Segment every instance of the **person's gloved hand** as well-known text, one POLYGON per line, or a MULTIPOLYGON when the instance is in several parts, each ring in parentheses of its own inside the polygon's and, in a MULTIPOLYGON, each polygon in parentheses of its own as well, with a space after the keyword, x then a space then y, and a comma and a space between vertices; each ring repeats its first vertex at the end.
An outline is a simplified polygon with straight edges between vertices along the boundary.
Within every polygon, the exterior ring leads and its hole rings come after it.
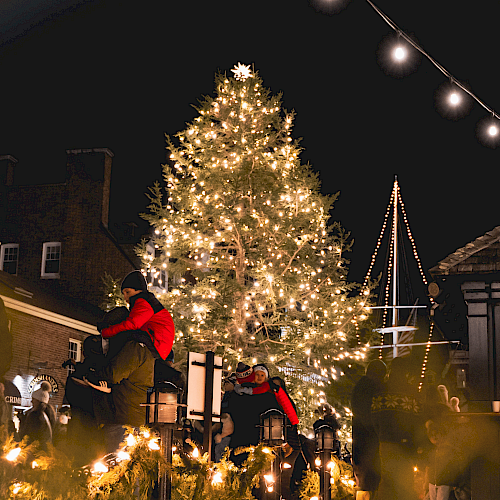
POLYGON ((293 425, 287 429, 287 441, 290 446, 295 450, 300 449, 300 442, 298 432, 297 425, 293 425))
POLYGON ((252 388, 250 387, 244 387, 239 384, 236 384, 234 387, 234 392, 235 392, 239 395, 247 394, 248 395, 252 395, 253 393, 252 388))
POLYGON ((108 326, 107 325, 104 321, 98 321, 96 326, 98 331, 101 333, 103 329, 104 329, 108 326))
POLYGON ((274 392, 278 392, 280 387, 281 387, 280 384, 275 381, 274 378, 272 378, 268 380, 268 381, 270 389, 274 392))

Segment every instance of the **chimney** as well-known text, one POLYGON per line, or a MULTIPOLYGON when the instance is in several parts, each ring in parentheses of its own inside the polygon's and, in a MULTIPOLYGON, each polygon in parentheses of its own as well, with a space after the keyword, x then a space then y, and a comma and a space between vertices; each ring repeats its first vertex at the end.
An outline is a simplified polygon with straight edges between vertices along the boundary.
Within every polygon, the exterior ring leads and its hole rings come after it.
POLYGON ((0 158, 0 184, 4 186, 12 186, 14 179, 14 171, 15 165, 19 162, 14 156, 10 155, 2 155, 0 158))
POLYGON ((114 154, 109 148, 93 148, 91 149, 78 149, 66 150, 67 158, 67 168, 68 178, 76 174, 90 178, 91 181, 98 181, 102 182, 102 203, 101 222, 108 229, 109 213, 112 159, 114 154))

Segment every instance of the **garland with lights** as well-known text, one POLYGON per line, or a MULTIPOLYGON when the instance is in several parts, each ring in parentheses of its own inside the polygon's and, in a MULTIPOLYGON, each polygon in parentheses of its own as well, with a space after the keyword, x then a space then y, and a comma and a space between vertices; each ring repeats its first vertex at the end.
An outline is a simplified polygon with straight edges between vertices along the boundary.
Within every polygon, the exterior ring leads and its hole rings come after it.
MULTIPOLYGON (((5 499, 28 500, 60 500, 64 498, 75 500, 115 500, 127 498, 139 498, 143 500, 150 498, 154 482, 167 468, 157 438, 151 435, 151 431, 144 427, 138 433, 129 428, 130 432, 119 451, 105 456, 91 465, 75 469, 70 459, 54 447, 50 447, 48 453, 40 452, 34 444, 27 446, 25 441, 18 443, 10 436, 2 446, 3 455, 0 459, 0 497, 5 499)), ((271 450, 262 446, 242 450, 248 453, 248 457, 240 469, 225 458, 216 466, 208 461, 206 453, 202 458, 197 454, 174 453, 172 467, 172 500, 200 499, 253 500, 251 490, 256 484, 261 473, 268 469, 273 457, 271 450)))
POLYGON ((166 466, 157 438, 152 436, 148 428, 141 428, 139 433, 133 434, 130 427, 131 432, 123 444, 123 448, 116 453, 107 455, 90 466, 75 469, 71 459, 58 449, 50 446, 47 453, 40 451, 34 443, 26 446, 26 441, 16 442, 11 435, 6 439, 2 447, 3 456, 0 460, 0 498, 21 500, 59 500, 65 498, 76 500, 115 500, 133 497, 134 491, 139 484, 139 499, 144 500, 150 497, 154 481, 166 466))
MULTIPOLYGON (((487 105, 432 57, 414 40, 400 28, 378 7, 370 0, 366 0, 367 2, 384 21, 402 38, 412 47, 429 60, 450 82, 450 89, 448 97, 448 101, 451 106, 456 107, 461 104, 465 93, 473 99, 482 107, 491 114, 491 118, 488 122, 485 132, 489 140, 485 143, 496 144, 500 136, 500 115, 487 105)), ((406 47, 399 44, 395 48, 393 54, 395 60, 399 63, 403 63, 406 58, 406 47)))
MULTIPOLYGON (((354 500, 356 497, 356 484, 353 472, 352 466, 332 455, 328 468, 330 475, 330 496, 331 500, 354 500)), ((302 481, 299 490, 299 498, 302 500, 318 500, 320 496, 320 481, 319 474, 313 470, 308 470, 304 472, 302 481)))
MULTIPOLYGON (((0 459, 0 496, 5 499, 20 500, 61 500, 68 497, 74 500, 117 500, 127 498, 149 499, 156 479, 167 469, 158 441, 148 428, 144 427, 137 433, 131 427, 122 448, 115 453, 107 455, 89 466, 75 469, 68 457, 54 447, 50 447, 48 453, 40 452, 34 444, 27 446, 25 442, 17 443, 11 435, 2 445, 3 455, 0 459)), ((247 454, 247 458, 239 468, 228 460, 227 453, 218 464, 209 462, 207 453, 201 457, 196 448, 191 454, 176 451, 173 455, 171 474, 171 500, 254 500, 253 489, 259 486, 259 479, 270 467, 275 455, 275 449, 263 445, 236 450, 247 454)), ((351 467, 333 456, 329 468, 331 476, 332 500, 354 499, 354 481, 351 467)), ((300 489, 300 497, 309 500, 318 496, 319 490, 318 473, 306 470, 300 489)), ((275 478, 265 473, 266 484, 274 484, 275 478)))

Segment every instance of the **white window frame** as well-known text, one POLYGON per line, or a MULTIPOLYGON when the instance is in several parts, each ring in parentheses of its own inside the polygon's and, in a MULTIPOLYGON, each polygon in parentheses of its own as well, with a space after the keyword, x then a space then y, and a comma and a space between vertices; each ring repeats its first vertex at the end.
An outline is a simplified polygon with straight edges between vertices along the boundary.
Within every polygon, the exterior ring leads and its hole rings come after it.
POLYGON ((8 244, 2 244, 0 248, 0 270, 4 271, 4 262, 6 250, 14 248, 18 249, 17 250, 16 271, 13 275, 17 276, 18 272, 19 256, 19 244, 15 243, 10 243, 8 244))
MULTIPOLYGON (((151 283, 150 291, 158 293, 166 293, 168 290, 168 270, 162 267, 160 268, 156 268, 155 272, 148 272, 147 279, 149 283, 151 283), (159 275, 155 278, 155 274, 159 275)), ((150 256, 151 260, 157 257, 157 248, 156 250, 153 243, 151 240, 146 243, 146 251, 148 256, 150 256)))
MULTIPOLYGON (((81 362, 82 358, 82 349, 83 343, 82 341, 77 339, 69 338, 68 345, 68 358, 73 359, 77 362, 81 362), (71 344, 74 344, 76 347, 76 351, 75 349, 71 349, 71 344), (75 357, 72 356, 73 352, 75 355, 75 357)), ((74 367, 70 366, 68 366, 68 374, 73 373, 74 371, 74 367)))
POLYGON ((60 272, 55 273, 45 272, 45 268, 47 260, 48 253, 50 248, 55 247, 59 247, 59 271, 60 271, 61 259, 61 242, 44 242, 43 245, 42 257, 41 276, 43 278, 60 278, 60 272))

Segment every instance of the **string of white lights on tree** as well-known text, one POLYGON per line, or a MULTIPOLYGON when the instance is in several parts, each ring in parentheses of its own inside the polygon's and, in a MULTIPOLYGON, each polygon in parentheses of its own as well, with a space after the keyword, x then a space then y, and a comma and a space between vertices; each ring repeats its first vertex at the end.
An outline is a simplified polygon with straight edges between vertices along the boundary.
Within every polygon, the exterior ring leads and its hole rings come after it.
MULTIPOLYGON (((470 90, 458 80, 445 68, 430 55, 416 42, 412 39, 370 0, 366 0, 375 11, 395 32, 409 44, 424 56, 444 75, 449 79, 450 83, 460 89, 467 94, 486 110, 491 114, 491 121, 487 129, 488 135, 492 138, 500 136, 500 125, 496 122, 500 119, 500 115, 480 99, 470 90)), ((406 57, 406 50, 401 46, 397 46, 394 51, 394 56, 397 61, 402 62, 406 57)), ((461 101, 461 96, 454 89, 449 95, 448 101, 453 106, 457 106, 461 101)))

